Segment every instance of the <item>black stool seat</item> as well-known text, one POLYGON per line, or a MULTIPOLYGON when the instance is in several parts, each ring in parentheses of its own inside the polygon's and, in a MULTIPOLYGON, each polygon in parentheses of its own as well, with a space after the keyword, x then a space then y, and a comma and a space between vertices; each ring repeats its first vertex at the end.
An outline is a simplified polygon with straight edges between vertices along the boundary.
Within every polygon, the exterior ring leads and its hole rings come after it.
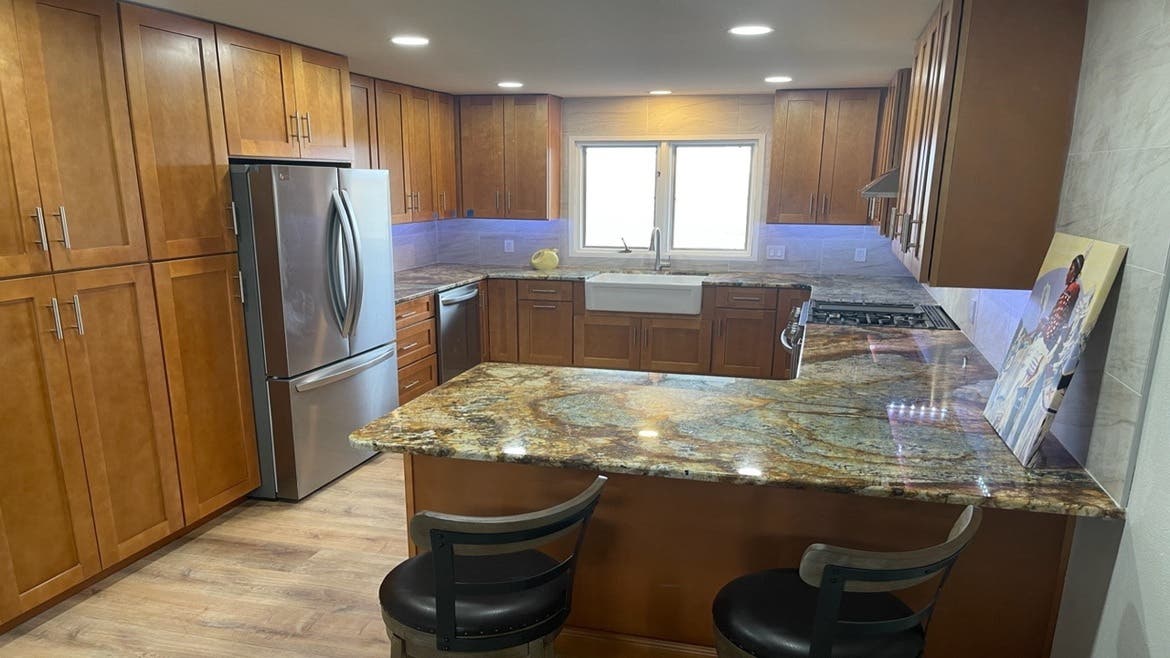
MULTIPOLYGON (((745 575, 725 585, 716 596, 713 606, 714 621, 719 633, 735 645, 755 656, 767 658, 808 657, 812 641, 819 589, 806 584, 795 569, 775 569, 745 575)), ((925 635, 920 625, 898 633, 865 637, 839 637, 833 642, 832 657, 837 658, 897 658, 918 656, 922 649, 925 635)), ((891 594, 846 592, 842 596, 840 619, 850 621, 877 621, 901 618, 912 614, 912 610, 891 594)))
MULTIPOLYGON (((565 608, 570 581, 563 575, 538 587, 515 593, 473 596, 462 594, 455 598, 456 632, 461 635, 490 635, 532 625, 555 615, 565 608)), ((424 552, 399 564, 384 579, 379 590, 380 605, 392 618, 408 626, 427 633, 436 633, 437 621, 433 554, 424 552)), ((460 582, 497 582, 537 575, 555 567, 559 562, 539 551, 527 550, 521 552, 482 556, 454 556, 456 580, 460 582)))

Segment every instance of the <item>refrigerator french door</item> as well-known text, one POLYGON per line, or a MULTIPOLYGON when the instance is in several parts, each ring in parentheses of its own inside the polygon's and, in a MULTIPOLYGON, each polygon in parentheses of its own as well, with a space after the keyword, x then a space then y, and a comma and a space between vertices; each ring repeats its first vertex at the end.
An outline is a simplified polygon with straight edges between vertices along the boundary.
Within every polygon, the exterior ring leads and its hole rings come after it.
POLYGON ((348 433, 397 407, 397 363, 389 208, 389 180, 387 171, 266 164, 232 166, 233 197, 240 235, 240 262, 261 467, 261 486, 252 494, 259 497, 299 500, 373 456, 371 452, 349 446, 348 433))

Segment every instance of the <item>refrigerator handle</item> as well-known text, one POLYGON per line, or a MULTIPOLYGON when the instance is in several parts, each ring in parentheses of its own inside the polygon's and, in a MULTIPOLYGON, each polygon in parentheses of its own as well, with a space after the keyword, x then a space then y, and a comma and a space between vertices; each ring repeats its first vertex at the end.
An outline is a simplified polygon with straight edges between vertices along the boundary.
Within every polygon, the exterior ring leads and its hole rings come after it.
POLYGON ((352 290, 349 300, 353 310, 349 333, 351 337, 356 330, 364 299, 364 274, 362 264, 362 243, 352 202, 347 190, 341 188, 340 193, 346 219, 349 224, 353 250, 353 267, 354 273, 352 290))
MULTIPOLYGON (((343 336, 351 335, 353 328, 355 304, 354 294, 357 275, 354 253, 354 236, 351 229, 351 223, 339 192, 335 189, 332 193, 332 205, 336 215, 341 234, 344 255, 345 279, 347 289, 345 293, 345 303, 343 309, 336 309, 342 311, 340 319, 340 329, 343 336)), ((334 246, 330 246, 330 250, 334 250, 334 246)))
POLYGON ((299 380, 294 380, 293 385, 297 392, 304 392, 323 387, 328 385, 354 376, 396 355, 396 346, 392 344, 367 354, 361 362, 352 364, 347 361, 324 368, 312 375, 299 380))

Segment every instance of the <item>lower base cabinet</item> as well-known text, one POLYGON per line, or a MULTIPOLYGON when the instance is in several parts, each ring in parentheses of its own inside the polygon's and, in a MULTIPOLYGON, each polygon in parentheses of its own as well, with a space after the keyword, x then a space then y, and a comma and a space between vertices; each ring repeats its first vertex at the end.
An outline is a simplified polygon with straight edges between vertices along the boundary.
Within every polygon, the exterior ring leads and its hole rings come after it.
POLYGON ((710 338, 707 324, 701 318, 669 318, 603 313, 585 313, 574 318, 574 365, 586 367, 685 373, 707 373, 710 363, 710 338))
POLYGON ((417 362, 401 368, 398 373, 399 381, 399 405, 405 404, 438 386, 438 369, 437 356, 433 354, 417 362))
POLYGON ((517 304, 518 359, 520 363, 551 365, 573 365, 573 301, 520 300, 517 304))
POLYGON ((237 257, 233 254, 160 262, 153 265, 160 325, 169 386, 183 502, 187 524, 203 518, 242 497, 259 485, 259 469, 248 370, 237 257))
POLYGON ((776 309, 755 309, 717 308, 714 313, 711 374, 752 378, 772 377, 773 354, 778 338, 776 331, 776 309))

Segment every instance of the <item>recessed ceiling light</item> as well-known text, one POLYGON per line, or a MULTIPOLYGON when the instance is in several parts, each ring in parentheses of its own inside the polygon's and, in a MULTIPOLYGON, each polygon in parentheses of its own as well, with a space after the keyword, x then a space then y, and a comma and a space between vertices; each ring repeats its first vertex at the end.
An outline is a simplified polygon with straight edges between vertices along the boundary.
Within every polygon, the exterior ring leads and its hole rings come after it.
POLYGON ((673 92, 670 90, 652 90, 647 93, 654 95, 668 95, 673 92))
POLYGON ((783 83, 792 82, 793 79, 790 76, 778 75, 776 76, 769 76, 765 78, 765 82, 772 83, 783 83))
POLYGON ((400 46, 410 46, 415 47, 428 45, 430 40, 426 37, 417 35, 396 35, 391 38, 391 42, 400 46))
POLYGON ((520 88, 524 86, 522 82, 514 81, 502 81, 497 83, 498 86, 502 88, 520 88))
POLYGON ((767 34, 775 31, 771 27, 763 25, 742 25, 733 27, 728 30, 731 34, 739 36, 755 36, 767 34))

